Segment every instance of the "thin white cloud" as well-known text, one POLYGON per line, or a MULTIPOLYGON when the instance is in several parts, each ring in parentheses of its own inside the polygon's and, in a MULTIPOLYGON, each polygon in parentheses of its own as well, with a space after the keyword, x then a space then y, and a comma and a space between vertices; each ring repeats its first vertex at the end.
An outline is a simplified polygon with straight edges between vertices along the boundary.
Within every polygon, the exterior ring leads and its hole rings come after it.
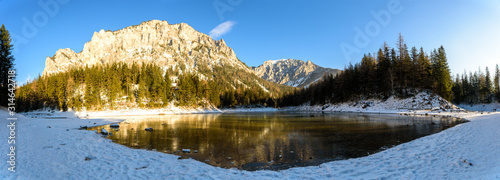
POLYGON ((227 21, 220 24, 210 31, 209 34, 213 39, 217 39, 221 37, 222 35, 227 34, 230 30, 231 32, 232 28, 236 23, 235 21, 227 21))

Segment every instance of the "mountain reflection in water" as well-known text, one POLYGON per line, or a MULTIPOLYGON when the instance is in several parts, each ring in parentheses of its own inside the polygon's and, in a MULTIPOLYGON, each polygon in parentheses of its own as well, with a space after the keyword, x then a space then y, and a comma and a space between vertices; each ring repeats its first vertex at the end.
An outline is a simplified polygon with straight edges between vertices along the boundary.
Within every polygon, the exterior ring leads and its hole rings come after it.
POLYGON ((424 136, 438 132, 462 122, 453 118, 435 117, 412 117, 393 115, 322 113, 226 113, 224 114, 196 114, 153 116, 129 116, 117 117, 125 120, 118 129, 110 128, 109 125, 90 128, 88 130, 99 130, 104 128, 113 134, 106 137, 113 140, 117 143, 134 148, 154 150, 171 154, 175 154, 185 158, 191 158, 214 166, 250 170, 268 169, 276 170, 299 166, 317 165, 329 161, 360 157, 424 136), (153 132, 144 130, 149 127, 153 128, 153 132), (182 149, 190 149, 190 152, 182 152, 182 149))

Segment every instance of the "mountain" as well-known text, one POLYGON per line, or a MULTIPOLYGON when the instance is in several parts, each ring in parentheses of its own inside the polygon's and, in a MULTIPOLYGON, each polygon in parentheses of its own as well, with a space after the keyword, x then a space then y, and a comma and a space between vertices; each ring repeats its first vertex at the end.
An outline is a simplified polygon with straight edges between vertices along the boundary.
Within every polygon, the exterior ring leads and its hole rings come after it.
POLYGON ((209 36, 203 33, 197 31, 187 24, 183 23, 177 24, 170 24, 166 21, 152 20, 140 24, 115 31, 109 31, 101 30, 98 32, 94 32, 93 36, 89 42, 85 43, 83 50, 77 53, 70 49, 61 49, 56 52, 54 56, 46 58, 45 67, 43 72, 43 76, 49 76, 56 73, 68 71, 68 69, 89 66, 96 66, 115 63, 138 64, 153 64, 159 66, 165 71, 168 69, 178 72, 181 74, 189 73, 198 75, 203 80, 216 81, 223 86, 226 90, 231 89, 235 90, 239 88, 259 87, 264 91, 269 93, 273 96, 277 96, 287 90, 291 90, 291 88, 284 86, 270 83, 256 76, 250 68, 238 59, 233 49, 227 46, 224 40, 214 40, 209 36))
POLYGON ((154 63, 160 66, 178 67, 184 64, 188 71, 197 71, 198 64, 205 64, 209 67, 227 65, 250 72, 251 70, 244 64, 238 60, 234 52, 222 39, 217 41, 206 35, 195 30, 190 26, 184 23, 176 24, 170 24, 166 21, 152 20, 135 26, 131 26, 117 31, 109 31, 101 30, 93 34, 91 41, 85 43, 83 50, 77 53, 70 49, 59 49, 54 56, 46 58, 46 65, 43 74, 44 75, 65 71, 72 67, 79 66, 103 64, 117 62, 136 63, 154 63))
POLYGON ((330 73, 334 75, 342 71, 341 70, 321 67, 315 64, 310 61, 305 62, 301 60, 291 59, 281 59, 279 60, 269 60, 265 62, 261 65, 253 68, 256 75, 268 81, 277 83, 289 86, 300 87, 307 86, 323 77, 324 73, 330 73))

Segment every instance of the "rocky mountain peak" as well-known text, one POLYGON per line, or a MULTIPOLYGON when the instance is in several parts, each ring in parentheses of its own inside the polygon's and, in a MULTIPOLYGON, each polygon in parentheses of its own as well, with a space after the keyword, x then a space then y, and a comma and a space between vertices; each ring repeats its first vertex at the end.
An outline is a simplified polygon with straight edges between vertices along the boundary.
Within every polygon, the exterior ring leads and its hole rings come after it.
POLYGON ((209 36, 203 33, 197 31, 186 23, 174 24, 170 24, 166 21, 154 20, 143 22, 138 25, 127 27, 116 31, 102 30, 93 33, 91 40, 85 44, 83 49, 80 53, 76 53, 70 49, 61 49, 56 52, 54 56, 46 58, 46 65, 42 75, 48 75, 59 72, 66 71, 70 68, 79 66, 104 64, 116 62, 137 63, 155 63, 163 67, 175 68, 184 67, 189 71, 197 71, 197 66, 201 63, 210 67, 217 65, 221 66, 228 65, 251 72, 251 69, 238 60, 233 50, 227 46, 224 40, 214 40, 209 36))
POLYGON ((293 59, 280 59, 278 60, 269 60, 265 62, 261 65, 253 69, 256 74, 263 79, 285 85, 297 87, 303 87, 308 85, 318 80, 326 73, 336 74, 341 71, 337 69, 325 68, 321 67, 315 64, 309 60, 305 62, 301 60, 293 59))

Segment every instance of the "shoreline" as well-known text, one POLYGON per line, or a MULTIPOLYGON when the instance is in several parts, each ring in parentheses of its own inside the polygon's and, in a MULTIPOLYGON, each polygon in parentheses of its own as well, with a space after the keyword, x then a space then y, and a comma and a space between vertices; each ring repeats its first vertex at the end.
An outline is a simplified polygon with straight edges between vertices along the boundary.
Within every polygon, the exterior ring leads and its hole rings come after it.
POLYGON ((94 118, 103 118, 117 116, 161 115, 184 114, 198 114, 221 113, 237 113, 260 112, 306 112, 329 113, 351 113, 374 114, 386 114, 415 115, 432 114, 453 115, 467 113, 471 114, 478 113, 494 113, 496 106, 500 111, 500 103, 470 105, 465 106, 463 105, 456 106, 440 97, 425 92, 421 92, 413 97, 404 99, 400 99, 392 97, 385 100, 377 99, 368 99, 334 104, 314 105, 309 105, 291 106, 278 108, 266 107, 255 107, 241 106, 230 108, 218 108, 213 106, 203 107, 180 107, 170 103, 167 107, 155 109, 127 108, 116 110, 86 111, 68 111, 64 112, 51 110, 43 110, 27 112, 20 114, 41 113, 46 113, 50 112, 58 114, 73 115, 79 118, 85 119, 94 118), (472 110, 493 110, 491 111, 470 111, 463 108, 462 107, 472 110))
POLYGON ((195 114, 213 114, 236 113, 265 113, 274 112, 281 113, 279 112, 296 113, 335 113, 358 114, 385 114, 394 115, 417 116, 444 116, 460 118, 459 115, 475 115, 473 116, 498 113, 500 112, 488 111, 470 111, 462 109, 458 112, 454 111, 444 111, 440 110, 436 111, 428 109, 424 110, 390 109, 374 111, 364 110, 366 111, 350 110, 321 110, 317 108, 319 106, 307 106, 308 108, 304 108, 305 106, 291 106, 293 107, 275 108, 266 107, 264 108, 239 108, 217 109, 201 109, 203 108, 195 109, 186 108, 166 109, 140 109, 122 110, 100 111, 65 111, 41 110, 19 113, 27 117, 47 119, 57 119, 76 118, 84 120, 85 119, 91 120, 92 119, 100 119, 118 116, 151 116, 172 115, 195 114))
MULTIPOLYGON (((19 127, 25 127, 19 130, 19 154, 28 154, 19 158, 19 171, 14 178, 27 178, 50 179, 54 177, 66 177, 67 174, 60 172, 59 164, 66 166, 65 171, 70 172, 70 177, 91 178, 126 178, 135 177, 158 178, 207 178, 201 175, 208 173, 208 178, 255 179, 276 179, 315 178, 333 178, 337 179, 350 178, 360 179, 365 178, 380 178, 397 177, 407 179, 428 179, 458 177, 495 177, 495 173, 486 169, 500 169, 500 164, 495 165, 500 156, 491 155, 500 150, 495 144, 498 135, 495 135, 496 127, 500 127, 500 113, 482 114, 476 112, 472 113, 429 113, 429 115, 452 115, 469 120, 471 123, 464 123, 437 133, 408 142, 368 156, 338 161, 327 162, 317 166, 300 167, 277 171, 246 171, 234 169, 217 168, 192 159, 178 160, 178 156, 164 153, 130 148, 117 144, 90 131, 76 130, 81 125, 102 125, 120 122, 119 120, 107 118, 101 119, 80 119, 72 113, 64 112, 53 112, 67 119, 38 119, 19 116, 19 127), (465 166, 462 161, 472 162, 475 166, 470 166, 469 171, 464 171, 465 166), (487 159, 480 159, 482 154, 489 154, 487 159), (447 172, 444 176, 434 173, 438 172, 447 172), (109 166, 109 164, 122 164, 119 166, 109 166), (475 147, 490 147, 483 150, 475 147), (481 140, 468 140, 472 138, 481 140), (432 165, 426 162, 434 162, 432 165)), ((0 134, 4 134, 5 127, 0 127, 0 134)), ((0 178, 7 178, 12 177, 0 174, 0 178)), ((2 110, 1 116, 8 115, 2 110)))

